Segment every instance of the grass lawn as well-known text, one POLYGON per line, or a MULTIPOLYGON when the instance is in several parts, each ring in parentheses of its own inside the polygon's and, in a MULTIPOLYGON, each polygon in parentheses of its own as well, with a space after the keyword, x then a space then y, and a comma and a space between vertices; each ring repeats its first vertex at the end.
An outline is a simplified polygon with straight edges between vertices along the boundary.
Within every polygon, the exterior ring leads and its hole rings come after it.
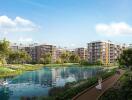
POLYGON ((43 67, 45 65, 37 64, 34 65, 30 64, 11 64, 7 65, 5 67, 1 66, 0 67, 0 78, 6 77, 13 76, 20 74, 25 71, 30 71, 37 70, 43 67))
POLYGON ((79 65, 79 63, 65 63, 63 64, 47 64, 43 66, 46 66, 51 67, 55 67, 66 66, 79 65))
POLYGON ((0 78, 12 76, 18 75, 19 74, 23 72, 19 70, 14 70, 10 68, 2 67, 0 67, 0 78))
POLYGON ((0 67, 0 73, 9 72, 14 72, 15 70, 8 68, 4 67, 0 67))
MULTIPOLYGON (((39 64, 9 64, 4 67, 5 66, 0 66, 0 77, 7 77, 16 75, 20 74, 25 71, 31 71, 40 69, 45 66, 50 67, 62 67, 69 66, 67 67, 74 66, 79 66, 77 65, 82 66, 78 63, 65 63, 63 64, 45 64, 47 65, 39 64)), ((110 69, 116 68, 114 67, 107 67, 110 69)), ((90 67, 92 66, 88 66, 86 67, 90 67)))

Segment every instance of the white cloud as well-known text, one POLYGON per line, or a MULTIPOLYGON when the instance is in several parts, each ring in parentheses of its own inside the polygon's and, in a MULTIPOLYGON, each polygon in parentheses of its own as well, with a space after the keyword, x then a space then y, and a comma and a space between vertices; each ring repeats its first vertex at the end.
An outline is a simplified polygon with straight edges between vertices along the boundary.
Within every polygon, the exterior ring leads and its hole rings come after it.
POLYGON ((116 23, 104 24, 97 24, 96 27, 96 32, 100 34, 113 35, 111 36, 120 35, 132 35, 132 26, 131 26, 124 22, 118 22, 120 23, 116 23))
POLYGON ((0 33, 5 33, 3 34, 7 33, 22 32, 33 32, 38 30, 38 26, 33 23, 32 21, 26 19, 20 18, 22 17, 17 17, 14 19, 12 19, 6 16, 0 16, 0 33))

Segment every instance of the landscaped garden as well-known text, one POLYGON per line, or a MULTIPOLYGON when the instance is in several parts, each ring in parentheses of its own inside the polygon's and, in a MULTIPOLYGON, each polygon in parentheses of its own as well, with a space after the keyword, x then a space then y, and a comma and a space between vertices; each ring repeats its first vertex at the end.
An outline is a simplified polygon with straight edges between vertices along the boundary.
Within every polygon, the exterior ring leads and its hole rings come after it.
MULTIPOLYGON (((32 64, 30 55, 28 54, 24 51, 11 51, 9 48, 9 42, 5 40, 4 40, 0 42, 0 78, 18 75, 21 74, 26 71, 31 71, 40 69, 45 66, 50 67, 57 67, 59 68, 61 66, 65 67, 66 66, 72 67, 73 65, 78 67, 87 66, 92 66, 99 65, 96 67, 102 66, 102 65, 101 61, 99 61, 94 64, 90 64, 87 62, 82 60, 81 62, 80 58, 76 55, 73 55, 67 52, 61 53, 63 54, 59 57, 62 59, 57 60, 57 62, 53 64, 51 62, 51 54, 47 53, 48 54, 43 54, 39 62, 38 60, 37 64, 32 64)), ((121 98, 125 98, 127 100, 129 100, 131 96, 131 92, 130 94, 131 88, 130 84, 132 79, 128 76, 131 76, 132 55, 132 53, 131 48, 130 50, 127 50, 123 51, 123 52, 118 60, 118 62, 120 65, 120 67, 124 66, 130 69, 119 81, 118 83, 120 84, 119 86, 115 88, 115 87, 112 88, 102 96, 101 97, 100 99, 103 100, 111 100, 111 98, 115 100, 124 100, 122 99, 120 99, 120 94, 123 94, 121 98), (127 91, 124 94, 122 93, 123 91, 127 91)), ((64 85, 65 86, 54 87, 49 90, 49 95, 48 97, 38 96, 31 98, 33 99, 37 98, 38 99, 42 99, 61 100, 68 100, 72 98, 78 94, 91 86, 96 84, 98 80, 98 74, 97 75, 87 79, 77 80, 79 81, 69 82, 64 85)), ((100 78, 101 76, 103 80, 115 74, 115 69, 113 69, 114 67, 108 71, 106 71, 108 67, 103 72, 99 74, 100 78)))
POLYGON ((102 79, 105 79, 115 74, 115 70, 117 69, 111 69, 108 71, 109 70, 102 72, 104 73, 98 74, 96 74, 98 75, 87 79, 77 81, 75 82, 71 82, 64 85, 66 86, 61 87, 57 87, 51 88, 51 90, 49 92, 49 96, 47 97, 42 97, 44 96, 30 98, 30 99, 39 100, 37 99, 42 100, 71 100, 71 98, 72 98, 78 94, 91 86, 96 84, 98 80, 97 76, 100 75, 101 78, 102 76, 102 79))
POLYGON ((128 50, 124 50, 122 54, 120 56, 119 61, 118 59, 120 66, 120 67, 125 68, 127 70, 125 74, 120 78, 116 84, 102 95, 99 100, 132 100, 132 49, 126 49, 128 50))
POLYGON ((132 78, 131 80, 132 73, 129 71, 127 72, 120 78, 116 84, 102 95, 99 100, 132 100, 132 78))

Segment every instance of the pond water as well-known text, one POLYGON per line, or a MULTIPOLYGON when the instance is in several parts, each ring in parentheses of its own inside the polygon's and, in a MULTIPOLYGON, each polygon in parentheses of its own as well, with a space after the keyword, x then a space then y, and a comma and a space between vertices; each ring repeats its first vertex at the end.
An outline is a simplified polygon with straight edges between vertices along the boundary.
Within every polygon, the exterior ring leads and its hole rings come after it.
POLYGON ((67 82, 71 82, 76 81, 83 79, 86 79, 90 77, 95 76, 98 71, 101 68, 97 67, 78 67, 72 66, 74 67, 55 67, 49 68, 51 67, 45 67, 39 70, 26 72, 20 75, 15 77, 5 79, 10 83, 8 85, 4 86, 0 86, 0 100, 18 100, 22 97, 26 97, 41 96, 48 96, 48 93, 51 88, 60 86, 64 86, 67 82))

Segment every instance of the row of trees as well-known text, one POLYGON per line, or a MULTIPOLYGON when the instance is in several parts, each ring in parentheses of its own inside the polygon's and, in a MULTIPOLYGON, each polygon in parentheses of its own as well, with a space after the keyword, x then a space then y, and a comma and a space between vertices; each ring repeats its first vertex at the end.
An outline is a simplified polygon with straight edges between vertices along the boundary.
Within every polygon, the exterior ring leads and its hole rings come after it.
POLYGON ((27 62, 31 60, 31 57, 26 53, 28 52, 22 51, 13 51, 9 48, 10 42, 4 39, 5 40, 1 40, 0 43, 0 62, 1 64, 12 63, 23 63, 27 62))
MULTIPOLYGON (((57 58, 56 63, 63 63, 61 64, 66 63, 79 63, 80 61, 80 57, 79 56, 75 54, 71 54, 70 52, 64 52, 59 56, 61 57, 57 58)), ((51 53, 44 53, 41 57, 40 59, 40 63, 47 64, 52 63, 52 57, 51 53)))
POLYGON ((9 50, 10 52, 9 47, 9 42, 4 39, 5 40, 0 41, 0 61, 2 64, 6 63, 6 59, 9 54, 9 50))
MULTIPOLYGON (((9 63, 11 64, 14 63, 12 64, 26 63, 24 62, 28 63, 27 62, 31 63, 31 58, 29 54, 25 51, 13 51, 9 48, 10 42, 4 39, 5 40, 1 40, 0 43, 0 62, 3 64, 9 63)), ((80 57, 78 55, 70 53, 71 52, 66 51, 65 53, 64 51, 56 61, 56 63, 63 63, 61 64, 66 63, 70 63, 68 62, 73 63, 79 63, 80 61, 80 57)), ((44 53, 41 57, 39 62, 35 62, 37 63, 41 63, 46 64, 52 63, 52 59, 53 61, 51 53, 44 53)))
POLYGON ((11 63, 17 64, 22 63, 26 63, 31 61, 31 56, 28 55, 27 52, 23 51, 12 51, 14 52, 11 51, 7 59, 8 63, 12 64, 11 63))
MULTIPOLYGON (((1 40, 0 43, 0 63, 4 64, 7 63, 21 63, 30 62, 31 60, 31 59, 30 55, 26 54, 28 53, 24 51, 13 51, 9 48, 10 42, 4 39, 5 40, 1 40)), ((84 60, 82 61, 78 55, 70 53, 71 52, 66 51, 65 53, 64 51, 56 61, 56 63, 69 63, 67 62, 74 63, 86 63, 88 62, 84 60)), ((120 66, 126 66, 130 68, 131 66, 132 68, 132 49, 130 48, 131 49, 127 49, 123 51, 123 52, 118 59, 118 64, 119 62, 120 66)), ((40 59, 40 62, 39 63, 47 64, 52 62, 52 57, 51 53, 45 53, 45 55, 44 53, 40 59)), ((99 64, 101 64, 101 61, 96 62, 99 64)))
POLYGON ((67 62, 74 63, 79 63, 80 61, 80 57, 78 55, 69 53, 70 52, 63 52, 60 57, 61 58, 61 62, 64 63, 69 63, 67 62))
MULTIPOLYGON (((5 40, 5 39, 1 41, 0 42, 0 59, 1 63, 5 64, 6 63, 18 63, 16 64, 20 63, 31 62, 31 58, 30 55, 26 54, 28 53, 24 51, 13 51, 9 48, 10 42, 5 40)), ((79 56, 76 54, 71 53, 71 52, 66 51, 62 53, 58 59, 57 57, 56 63, 63 63, 61 64, 66 63, 76 63, 87 64, 88 62, 84 60, 81 60, 79 56)), ((35 62, 37 63, 41 63, 46 64, 52 63, 52 59, 53 61, 51 53, 44 53, 41 57, 39 62, 35 62)))
MULTIPOLYGON (((70 53, 71 52, 66 51, 65 53, 64 51, 56 61, 56 63, 69 63, 67 62, 74 63, 79 63, 88 65, 89 64, 89 65, 91 64, 87 62, 89 61, 81 60, 80 57, 78 55, 70 53)), ((125 66, 130 68, 131 66, 132 68, 132 50, 130 47, 129 49, 125 49, 119 57, 118 60, 119 65, 121 66, 125 66)), ((40 62, 46 64, 47 63, 51 63, 52 59, 52 55, 49 53, 45 54, 43 54, 40 60, 40 62)), ((95 62, 96 65, 102 65, 103 64, 101 60, 100 59, 96 61, 98 62, 95 62)))

